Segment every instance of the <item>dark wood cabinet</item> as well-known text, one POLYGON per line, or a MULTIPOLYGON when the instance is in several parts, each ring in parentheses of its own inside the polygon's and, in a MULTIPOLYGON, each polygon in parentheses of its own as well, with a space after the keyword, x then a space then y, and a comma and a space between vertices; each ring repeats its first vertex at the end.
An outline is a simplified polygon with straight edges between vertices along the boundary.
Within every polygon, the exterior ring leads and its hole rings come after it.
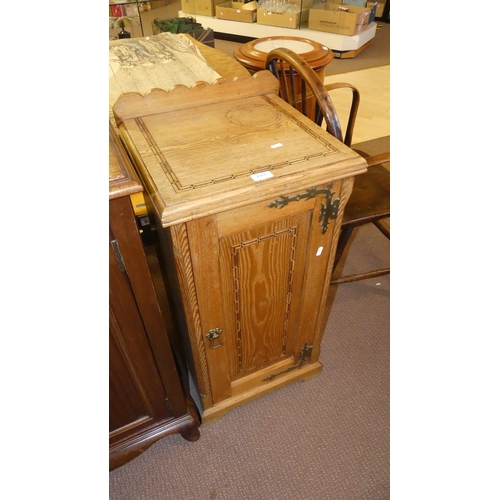
POLYGON ((137 456, 157 440, 169 434, 179 433, 187 440, 194 441, 199 438, 199 417, 182 378, 182 372, 176 364, 158 294, 136 222, 136 218, 130 196, 143 190, 135 175, 125 151, 114 130, 110 124, 109 256, 109 436, 110 470, 118 467, 137 456))

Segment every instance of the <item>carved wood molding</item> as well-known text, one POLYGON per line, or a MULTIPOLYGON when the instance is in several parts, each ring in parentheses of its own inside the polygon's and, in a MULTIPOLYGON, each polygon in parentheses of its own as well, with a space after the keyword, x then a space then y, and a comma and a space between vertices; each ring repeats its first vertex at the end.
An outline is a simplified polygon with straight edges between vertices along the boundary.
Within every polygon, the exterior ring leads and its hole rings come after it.
POLYGON ((279 82, 268 70, 259 72, 251 76, 236 78, 232 81, 222 78, 218 79, 212 84, 205 82, 198 82, 190 87, 179 83, 168 90, 154 88, 145 94, 141 94, 137 92, 129 92, 121 95, 113 107, 115 121, 118 127, 125 120, 147 115, 170 111, 175 111, 193 107, 198 105, 221 102, 233 99, 271 93, 278 95, 279 82))

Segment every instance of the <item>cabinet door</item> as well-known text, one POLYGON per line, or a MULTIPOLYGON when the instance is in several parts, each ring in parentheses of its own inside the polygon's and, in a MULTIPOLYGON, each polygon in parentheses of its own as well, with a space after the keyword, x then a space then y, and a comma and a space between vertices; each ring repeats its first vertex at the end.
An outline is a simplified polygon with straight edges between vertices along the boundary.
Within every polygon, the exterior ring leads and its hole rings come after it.
POLYGON ((120 440, 149 426, 152 422, 173 417, 167 401, 167 396, 164 389, 134 296, 125 273, 121 271, 110 243, 109 268, 109 303, 110 309, 109 348, 110 362, 109 371, 109 393, 110 443, 120 440))
POLYGON ((204 359, 207 371, 205 383, 201 383, 201 390, 209 405, 218 403, 264 385, 275 378, 290 372, 299 361, 304 344, 316 348, 315 359, 319 356, 319 334, 327 287, 327 270, 331 264, 330 256, 335 226, 334 221, 323 235, 319 221, 322 203, 321 196, 289 203, 281 209, 269 208, 269 201, 231 210, 212 216, 205 217, 186 223, 186 236, 189 247, 197 303, 189 309, 199 312, 200 335, 195 340, 200 351, 199 371, 203 372, 204 359))

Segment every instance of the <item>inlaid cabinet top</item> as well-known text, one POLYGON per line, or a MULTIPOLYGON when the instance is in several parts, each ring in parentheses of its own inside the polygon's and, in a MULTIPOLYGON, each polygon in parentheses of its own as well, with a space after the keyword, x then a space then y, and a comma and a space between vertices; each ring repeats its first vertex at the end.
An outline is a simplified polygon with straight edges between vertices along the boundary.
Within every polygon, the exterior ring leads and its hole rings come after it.
POLYGON ((251 77, 240 78, 231 82, 220 78, 215 84, 198 84, 192 87, 177 86, 168 92, 156 89, 144 95, 133 93, 122 95, 114 106, 114 116, 122 137, 152 198, 161 221, 164 227, 280 195, 365 172, 366 163, 362 158, 278 97, 278 82, 269 71, 262 71, 251 77))

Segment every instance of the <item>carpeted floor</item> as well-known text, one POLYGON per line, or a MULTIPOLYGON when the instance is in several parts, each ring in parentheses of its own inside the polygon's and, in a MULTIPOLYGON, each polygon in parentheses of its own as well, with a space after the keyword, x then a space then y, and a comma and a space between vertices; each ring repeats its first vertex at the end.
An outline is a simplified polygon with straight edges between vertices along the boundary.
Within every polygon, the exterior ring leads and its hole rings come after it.
MULTIPOLYGON (((110 500, 362 500, 389 500, 389 311, 390 277, 384 277, 345 284, 330 288, 325 330, 320 359, 325 367, 320 375, 306 382, 298 382, 233 410, 216 422, 201 426, 201 439, 194 443, 189 443, 177 435, 162 439, 140 456, 109 474, 110 500)), ((384 267, 389 264, 389 241, 372 225, 357 230, 343 265, 343 274, 367 269, 371 266, 384 267)))

